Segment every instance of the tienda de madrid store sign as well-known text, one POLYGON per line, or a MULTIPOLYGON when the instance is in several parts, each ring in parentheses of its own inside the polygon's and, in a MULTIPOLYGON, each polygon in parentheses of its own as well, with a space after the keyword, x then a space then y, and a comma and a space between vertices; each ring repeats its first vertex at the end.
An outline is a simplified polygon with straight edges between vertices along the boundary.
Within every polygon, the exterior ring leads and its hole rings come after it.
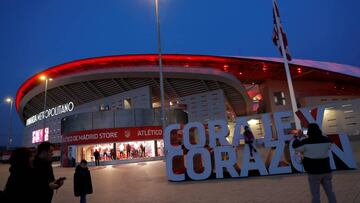
POLYGON ((145 126, 141 127, 134 127, 120 128, 102 129, 82 131, 73 132, 63 135, 62 140, 62 144, 67 145, 75 145, 92 144, 103 143, 118 142, 131 141, 150 140, 163 139, 161 126, 145 126))

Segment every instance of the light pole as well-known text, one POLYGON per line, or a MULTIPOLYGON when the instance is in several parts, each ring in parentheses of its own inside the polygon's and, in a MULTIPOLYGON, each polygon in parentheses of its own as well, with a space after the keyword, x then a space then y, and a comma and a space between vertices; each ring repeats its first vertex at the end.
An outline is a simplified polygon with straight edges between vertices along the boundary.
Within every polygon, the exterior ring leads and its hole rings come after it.
MULTIPOLYGON (((160 86, 161 105, 161 116, 162 126, 162 130, 163 134, 166 126, 165 121, 165 103, 164 94, 163 75, 162 56, 161 42, 160 27, 160 21, 158 4, 158 0, 155 0, 156 19, 157 25, 157 38, 158 54, 159 68, 160 86)), ((156 140, 155 143, 155 155, 157 155, 157 151, 156 140)))
POLYGON ((44 139, 45 141, 45 134, 46 122, 46 118, 45 114, 47 106, 47 93, 48 85, 48 81, 52 81, 52 78, 49 78, 43 75, 41 77, 40 75, 40 80, 45 81, 45 85, 44 98, 44 105, 43 109, 44 115, 43 127, 42 131, 43 133, 44 139))
POLYGON ((12 143, 12 114, 13 98, 11 97, 9 97, 5 99, 5 102, 10 104, 9 117, 8 135, 7 147, 7 151, 10 147, 12 143))

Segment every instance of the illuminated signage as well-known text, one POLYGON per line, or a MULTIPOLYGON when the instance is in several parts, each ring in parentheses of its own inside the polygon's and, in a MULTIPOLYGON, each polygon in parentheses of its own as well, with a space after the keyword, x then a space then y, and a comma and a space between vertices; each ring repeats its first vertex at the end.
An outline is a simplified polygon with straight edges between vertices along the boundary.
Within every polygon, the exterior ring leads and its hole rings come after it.
POLYGON ((56 107, 51 108, 47 110, 43 111, 36 115, 34 115, 26 120, 26 126, 30 125, 38 121, 45 119, 65 113, 73 111, 74 107, 74 103, 72 102, 68 102, 70 103, 63 104, 56 107))
MULTIPOLYGON (((182 137, 184 146, 187 150, 186 156, 184 156, 184 151, 181 145, 171 145, 172 136, 178 136, 174 133, 182 129, 180 124, 169 125, 165 130, 164 137, 164 143, 167 151, 166 158, 166 167, 168 179, 172 181, 181 181, 185 180, 185 172, 191 180, 203 180, 209 178, 213 172, 217 178, 223 178, 225 169, 231 177, 247 177, 250 170, 257 170, 260 175, 268 175, 289 173, 296 172, 305 172, 302 164, 297 161, 299 157, 294 151, 292 147, 293 135, 286 134, 286 130, 291 128, 291 122, 286 122, 281 118, 292 116, 292 111, 285 112, 276 112, 273 114, 275 127, 277 132, 277 140, 273 140, 271 128, 270 114, 263 114, 261 119, 264 127, 265 137, 261 140, 265 148, 274 149, 273 157, 267 168, 258 151, 253 153, 254 159, 250 161, 250 150, 248 144, 245 145, 242 152, 241 169, 238 163, 238 148, 240 141, 245 139, 240 131, 243 126, 248 125, 248 119, 245 117, 237 117, 233 138, 231 144, 226 138, 229 132, 228 123, 224 120, 217 120, 209 121, 207 130, 209 135, 207 139, 205 126, 199 122, 193 122, 186 124, 182 130, 183 135, 182 137), (278 165, 285 148, 285 142, 290 142, 289 147, 291 159, 291 164, 284 166, 278 165), (196 143, 192 141, 192 131, 197 129, 197 139, 196 143)), ((356 168, 356 163, 351 148, 349 140, 346 134, 338 134, 340 147, 333 143, 329 151, 330 165, 333 170, 337 168, 334 159, 334 154, 349 168, 356 168)), ((317 107, 315 116, 309 112, 312 109, 302 109, 297 112, 297 116, 305 123, 316 123, 321 127, 323 120, 325 107, 317 107)))
POLYGON ((45 130, 43 129, 36 130, 32 132, 32 143, 37 143, 45 141, 48 141, 49 139, 49 128, 45 128, 45 130))
POLYGON ((162 129, 158 129, 156 130, 152 129, 148 129, 146 130, 139 130, 137 133, 138 136, 142 136, 157 135, 162 135, 162 129))
POLYGON ((112 142, 129 141, 148 140, 163 139, 162 126, 143 126, 141 127, 139 126, 137 127, 118 128, 102 129, 91 130, 83 131, 71 132, 62 136, 62 143, 67 145, 88 144, 101 143, 112 142))

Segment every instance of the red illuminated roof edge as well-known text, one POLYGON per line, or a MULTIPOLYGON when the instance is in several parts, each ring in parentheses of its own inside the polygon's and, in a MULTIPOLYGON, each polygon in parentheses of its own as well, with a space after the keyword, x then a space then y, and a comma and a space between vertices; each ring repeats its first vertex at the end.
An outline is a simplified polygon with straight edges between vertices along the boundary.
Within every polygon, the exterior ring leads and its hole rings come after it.
MULTIPOLYGON (((42 82, 38 78, 42 75, 55 79, 55 78, 73 74, 86 71, 93 70, 101 69, 106 66, 108 62, 126 62, 128 63, 127 67, 131 66, 135 67, 140 66, 152 66, 157 64, 158 54, 138 54, 136 55, 125 55, 107 56, 83 59, 70 62, 54 66, 49 68, 34 75, 24 82, 20 87, 17 92, 16 97, 16 110, 18 110, 22 97, 30 91, 30 90, 42 82), (82 70, 78 70, 74 67, 88 66, 86 65, 90 66, 87 69, 86 67, 82 70), (97 67, 93 66, 97 64, 97 67)), ((174 54, 162 54, 164 67, 168 61, 176 61, 181 62, 192 61, 192 62, 196 61, 200 62, 209 61, 220 63, 230 63, 231 60, 239 60, 239 59, 231 57, 212 56, 206 55, 196 55, 174 54)))
MULTIPOLYGON (((54 79, 55 78, 61 77, 86 71, 102 69, 110 67, 113 68, 149 66, 157 65, 158 55, 156 54, 138 54, 134 55, 124 55, 106 56, 82 59, 58 65, 51 67, 32 76, 21 85, 16 94, 16 110, 18 110, 21 99, 32 89, 41 83, 39 79, 40 75, 45 75, 54 79), (121 62, 122 66, 120 65, 116 66, 115 64, 121 62)), ((170 64, 170 66, 176 65, 186 67, 188 67, 187 62, 194 64, 199 63, 208 63, 225 64, 230 65, 236 63, 240 63, 245 60, 254 61, 261 61, 271 63, 280 63, 273 58, 259 57, 241 57, 200 55, 180 54, 162 54, 164 67, 170 64)), ((297 61, 293 64, 311 65, 309 64, 316 61, 306 61, 307 63, 303 64, 305 60, 297 61)), ((324 66, 325 62, 322 62, 322 64, 310 64, 318 69, 319 69, 319 66, 324 66)), ((336 64, 344 69, 349 69, 346 65, 336 64)), ((337 71, 333 70, 335 72, 342 72, 344 71, 339 71, 340 67, 337 71)), ((326 63, 334 66, 335 64, 330 63, 326 63)))

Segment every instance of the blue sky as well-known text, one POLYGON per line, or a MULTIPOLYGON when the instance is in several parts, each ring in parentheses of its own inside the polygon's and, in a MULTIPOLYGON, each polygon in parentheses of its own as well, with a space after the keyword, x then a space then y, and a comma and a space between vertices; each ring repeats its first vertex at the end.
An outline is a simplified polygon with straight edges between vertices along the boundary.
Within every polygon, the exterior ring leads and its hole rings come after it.
MULTIPOLYGON (((17 89, 28 78, 34 74, 52 66, 78 59, 98 56, 149 53, 156 53, 155 0, 73 0, 0 0, 0 65, 2 73, 0 77, 0 97, 15 96, 17 89)), ((273 24, 271 0, 253 0, 249 1, 231 0, 159 0, 161 24, 162 46, 164 53, 179 53, 240 56, 259 56, 280 57, 278 51, 271 42, 273 24)), ((335 62, 360 67, 360 1, 354 0, 312 0, 292 1, 278 0, 282 21, 289 40, 289 48, 293 58, 335 62)), ((9 108, 5 103, 0 103, 0 145, 4 145, 7 136, 9 108)), ((20 145, 23 128, 14 110, 13 117, 15 144, 20 145)))

